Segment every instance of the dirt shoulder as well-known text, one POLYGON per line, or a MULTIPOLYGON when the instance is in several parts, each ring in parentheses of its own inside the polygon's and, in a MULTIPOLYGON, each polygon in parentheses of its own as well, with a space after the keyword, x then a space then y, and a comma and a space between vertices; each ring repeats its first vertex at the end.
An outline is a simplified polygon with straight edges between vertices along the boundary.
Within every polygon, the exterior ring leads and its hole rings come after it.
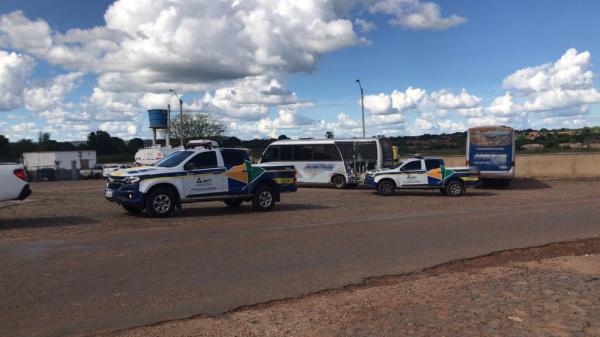
POLYGON ((215 317, 204 317, 175 321, 119 332, 111 336, 368 336, 600 336, 600 238, 573 242, 552 244, 540 247, 500 252, 477 258, 453 262, 408 275, 387 277, 368 280, 365 284, 338 290, 325 291, 302 298, 280 301, 241 309, 215 317))

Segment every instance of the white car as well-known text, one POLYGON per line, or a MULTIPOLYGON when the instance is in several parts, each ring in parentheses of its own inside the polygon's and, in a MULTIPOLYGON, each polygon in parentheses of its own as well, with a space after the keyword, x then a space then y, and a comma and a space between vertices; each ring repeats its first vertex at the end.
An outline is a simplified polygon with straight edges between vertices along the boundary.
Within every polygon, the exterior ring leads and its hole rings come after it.
POLYGON ((102 174, 104 178, 108 178, 113 172, 124 169, 129 168, 131 168, 131 165, 127 164, 106 164, 102 166, 103 170, 102 174))
POLYGON ((0 163, 0 182, 2 182, 2 188, 0 188, 0 201, 15 200, 24 200, 31 194, 31 190, 27 181, 27 175, 23 165, 11 163, 0 163))

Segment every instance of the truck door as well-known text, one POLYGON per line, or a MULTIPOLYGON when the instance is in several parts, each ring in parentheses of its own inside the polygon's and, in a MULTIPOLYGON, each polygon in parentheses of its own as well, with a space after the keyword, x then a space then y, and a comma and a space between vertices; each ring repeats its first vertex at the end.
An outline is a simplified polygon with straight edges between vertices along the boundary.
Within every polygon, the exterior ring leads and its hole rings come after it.
POLYGON ((423 160, 415 160, 409 162, 400 168, 400 173, 401 171, 399 182, 400 186, 404 187, 409 186, 418 186, 427 185, 427 177, 424 169, 422 164, 423 160))
POLYGON ((216 152, 214 151, 200 152, 190 159, 184 166, 186 174, 184 178, 184 184, 185 198, 193 198, 204 197, 223 194, 227 193, 226 176, 225 174, 226 170, 224 166, 219 164, 216 152))

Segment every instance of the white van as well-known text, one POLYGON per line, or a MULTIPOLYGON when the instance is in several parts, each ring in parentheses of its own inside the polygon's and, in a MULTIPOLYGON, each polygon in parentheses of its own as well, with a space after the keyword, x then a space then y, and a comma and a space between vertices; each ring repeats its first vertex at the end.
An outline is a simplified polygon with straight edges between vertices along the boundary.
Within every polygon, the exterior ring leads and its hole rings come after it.
POLYGON ((297 182, 303 184, 332 184, 337 188, 343 188, 349 185, 354 186, 363 181, 366 171, 394 166, 393 150, 390 140, 385 138, 358 138, 354 139, 316 139, 282 140, 271 143, 264 152, 260 164, 294 165, 297 172, 297 182))

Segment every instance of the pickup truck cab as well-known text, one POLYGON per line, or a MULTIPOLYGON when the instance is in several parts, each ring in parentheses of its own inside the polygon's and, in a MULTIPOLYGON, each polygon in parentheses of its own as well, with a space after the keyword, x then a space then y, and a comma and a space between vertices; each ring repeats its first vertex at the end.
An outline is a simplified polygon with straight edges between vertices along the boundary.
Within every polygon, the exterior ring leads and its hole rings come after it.
POLYGON ((229 207, 237 207, 245 201, 251 201, 255 209, 261 211, 271 210, 280 199, 280 193, 297 191, 294 166, 271 166, 250 164, 248 152, 242 149, 236 149, 203 147, 176 151, 172 153, 152 166, 146 166, 126 169, 113 172, 108 178, 105 196, 107 200, 118 203, 128 212, 137 213, 145 211, 151 216, 164 217, 171 215, 175 208, 180 208, 183 203, 207 201, 224 201, 229 207))
POLYGON ((375 189, 381 195, 393 195, 396 189, 438 189, 444 194, 454 197, 464 194, 466 188, 479 184, 479 172, 477 169, 468 167, 446 167, 442 158, 415 156, 401 161, 396 168, 377 170, 368 172, 365 181, 366 184, 375 189))
POLYGON ((0 182, 2 182, 2 188, 0 188, 0 201, 17 200, 24 200, 32 193, 28 183, 26 172, 22 164, 6 163, 0 163, 0 182))

